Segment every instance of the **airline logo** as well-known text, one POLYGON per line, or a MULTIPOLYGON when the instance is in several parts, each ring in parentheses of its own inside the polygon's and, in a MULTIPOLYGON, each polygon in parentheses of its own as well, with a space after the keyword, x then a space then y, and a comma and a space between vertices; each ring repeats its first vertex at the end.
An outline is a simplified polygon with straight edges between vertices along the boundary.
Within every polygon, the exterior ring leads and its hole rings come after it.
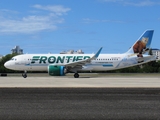
POLYGON ((31 63, 33 64, 37 62, 41 64, 41 63, 45 63, 43 64, 48 63, 52 64, 55 63, 64 63, 65 62, 66 63, 73 62, 81 60, 89 59, 91 57, 89 56, 48 56, 50 57, 44 56, 33 56, 32 59, 31 63))

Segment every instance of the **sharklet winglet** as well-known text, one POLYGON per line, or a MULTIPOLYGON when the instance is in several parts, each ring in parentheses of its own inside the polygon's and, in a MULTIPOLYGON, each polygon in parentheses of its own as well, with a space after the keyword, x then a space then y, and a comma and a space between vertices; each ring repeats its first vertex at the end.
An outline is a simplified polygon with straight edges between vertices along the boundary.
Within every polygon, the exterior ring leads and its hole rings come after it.
POLYGON ((98 57, 101 52, 101 51, 103 47, 101 47, 93 57, 95 59, 98 57))

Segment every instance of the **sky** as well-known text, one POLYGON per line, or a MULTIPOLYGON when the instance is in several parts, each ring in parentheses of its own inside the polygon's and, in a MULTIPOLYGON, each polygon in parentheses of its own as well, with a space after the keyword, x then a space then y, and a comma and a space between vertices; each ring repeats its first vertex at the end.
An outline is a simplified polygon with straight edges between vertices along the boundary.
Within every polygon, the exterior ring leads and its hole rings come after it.
POLYGON ((19 47, 23 49, 23 53, 59 53, 62 51, 74 50, 76 51, 80 49, 86 53, 96 53, 100 47, 104 47, 101 53, 123 53, 127 51, 135 42, 145 30, 149 29, 153 29, 154 33, 151 45, 151 48, 156 48, 160 49, 160 1, 158 0, 0 0, 0 54, 3 55, 10 54, 12 49, 16 46, 21 46, 19 47))

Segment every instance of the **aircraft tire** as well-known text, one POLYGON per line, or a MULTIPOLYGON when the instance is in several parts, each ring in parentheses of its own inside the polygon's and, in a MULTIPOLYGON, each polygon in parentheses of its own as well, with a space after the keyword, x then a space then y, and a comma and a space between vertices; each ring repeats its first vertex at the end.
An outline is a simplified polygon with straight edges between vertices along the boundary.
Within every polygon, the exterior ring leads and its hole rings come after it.
POLYGON ((75 78, 79 78, 79 74, 77 73, 75 73, 74 76, 75 78))

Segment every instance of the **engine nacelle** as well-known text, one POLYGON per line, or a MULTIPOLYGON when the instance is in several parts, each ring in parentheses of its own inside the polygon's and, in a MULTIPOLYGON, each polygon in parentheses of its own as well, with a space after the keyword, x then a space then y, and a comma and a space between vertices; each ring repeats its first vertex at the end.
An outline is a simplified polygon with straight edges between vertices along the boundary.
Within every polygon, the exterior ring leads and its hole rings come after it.
POLYGON ((50 65, 48 67, 48 71, 49 75, 54 76, 61 76, 65 75, 66 71, 66 70, 64 66, 50 65))

